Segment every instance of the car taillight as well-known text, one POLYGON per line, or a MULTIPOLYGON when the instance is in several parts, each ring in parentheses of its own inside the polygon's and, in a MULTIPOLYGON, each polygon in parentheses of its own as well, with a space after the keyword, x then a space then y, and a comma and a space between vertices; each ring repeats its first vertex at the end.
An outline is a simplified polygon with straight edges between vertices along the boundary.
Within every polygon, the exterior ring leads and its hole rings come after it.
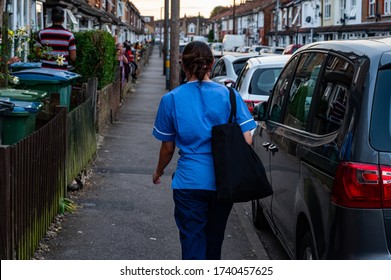
POLYGON ((252 112, 253 114, 254 106, 254 102, 252 101, 246 100, 244 101, 248 108, 251 114, 252 112))
POLYGON ((248 108, 251 114, 252 113, 253 113, 255 105, 257 105, 257 104, 261 102, 259 101, 254 101, 246 100, 244 101, 248 108))
POLYGON ((391 167, 387 167, 381 166, 381 174, 383 193, 383 207, 387 208, 391 208, 391 167))
POLYGON ((341 162, 338 166, 332 192, 332 201, 336 204, 344 207, 359 208, 374 208, 391 207, 391 167, 379 166, 375 165, 347 162, 341 162))

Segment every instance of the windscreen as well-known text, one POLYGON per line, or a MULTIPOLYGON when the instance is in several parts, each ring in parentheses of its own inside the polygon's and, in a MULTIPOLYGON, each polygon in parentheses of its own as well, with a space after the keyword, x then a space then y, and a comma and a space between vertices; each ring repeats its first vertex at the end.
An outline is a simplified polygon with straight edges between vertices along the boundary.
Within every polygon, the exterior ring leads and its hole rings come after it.
POLYGON ((370 135, 370 140, 372 147, 379 151, 391 152, 391 90, 390 92, 391 84, 391 64, 379 69, 376 85, 373 108, 372 109, 372 115, 370 135))

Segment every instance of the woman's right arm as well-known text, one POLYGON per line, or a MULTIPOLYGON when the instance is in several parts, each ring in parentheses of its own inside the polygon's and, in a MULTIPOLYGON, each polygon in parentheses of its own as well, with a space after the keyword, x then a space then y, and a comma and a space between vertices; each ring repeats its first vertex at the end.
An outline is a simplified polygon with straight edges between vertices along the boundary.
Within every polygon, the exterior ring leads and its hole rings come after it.
POLYGON ((158 184, 162 181, 160 181, 160 177, 164 174, 164 170, 165 168, 170 162, 173 156, 175 149, 175 142, 171 141, 163 141, 161 145, 158 163, 157 167, 153 174, 153 182, 154 184, 158 184))

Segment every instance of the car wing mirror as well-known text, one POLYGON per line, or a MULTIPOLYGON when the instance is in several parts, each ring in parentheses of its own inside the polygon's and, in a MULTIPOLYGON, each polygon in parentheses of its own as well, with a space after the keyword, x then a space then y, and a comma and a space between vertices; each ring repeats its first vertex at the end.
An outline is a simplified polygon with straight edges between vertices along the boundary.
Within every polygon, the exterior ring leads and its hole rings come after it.
POLYGON ((254 108, 253 115, 255 120, 259 121, 263 121, 266 120, 267 113, 266 115, 267 109, 266 111, 268 102, 266 101, 264 102, 258 103, 254 108))
POLYGON ((234 89, 235 85, 235 82, 232 80, 228 79, 224 81, 224 85, 228 87, 233 87, 234 89))

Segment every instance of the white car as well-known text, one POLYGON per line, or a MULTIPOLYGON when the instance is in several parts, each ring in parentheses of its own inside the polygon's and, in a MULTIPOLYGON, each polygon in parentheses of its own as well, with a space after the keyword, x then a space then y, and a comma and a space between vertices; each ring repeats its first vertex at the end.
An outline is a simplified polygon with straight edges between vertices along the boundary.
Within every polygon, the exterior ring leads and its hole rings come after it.
POLYGON ((270 56, 260 56, 248 59, 239 74, 235 84, 235 87, 247 105, 251 113, 253 114, 254 106, 260 102, 267 101, 277 79, 282 69, 291 56, 289 55, 281 56, 283 55, 274 55, 270 56))
POLYGON ((231 54, 223 55, 215 64, 212 70, 210 77, 212 81, 225 85, 228 83, 232 83, 236 81, 238 75, 247 60, 258 55, 253 54, 242 54, 238 53, 236 54, 231 54))

